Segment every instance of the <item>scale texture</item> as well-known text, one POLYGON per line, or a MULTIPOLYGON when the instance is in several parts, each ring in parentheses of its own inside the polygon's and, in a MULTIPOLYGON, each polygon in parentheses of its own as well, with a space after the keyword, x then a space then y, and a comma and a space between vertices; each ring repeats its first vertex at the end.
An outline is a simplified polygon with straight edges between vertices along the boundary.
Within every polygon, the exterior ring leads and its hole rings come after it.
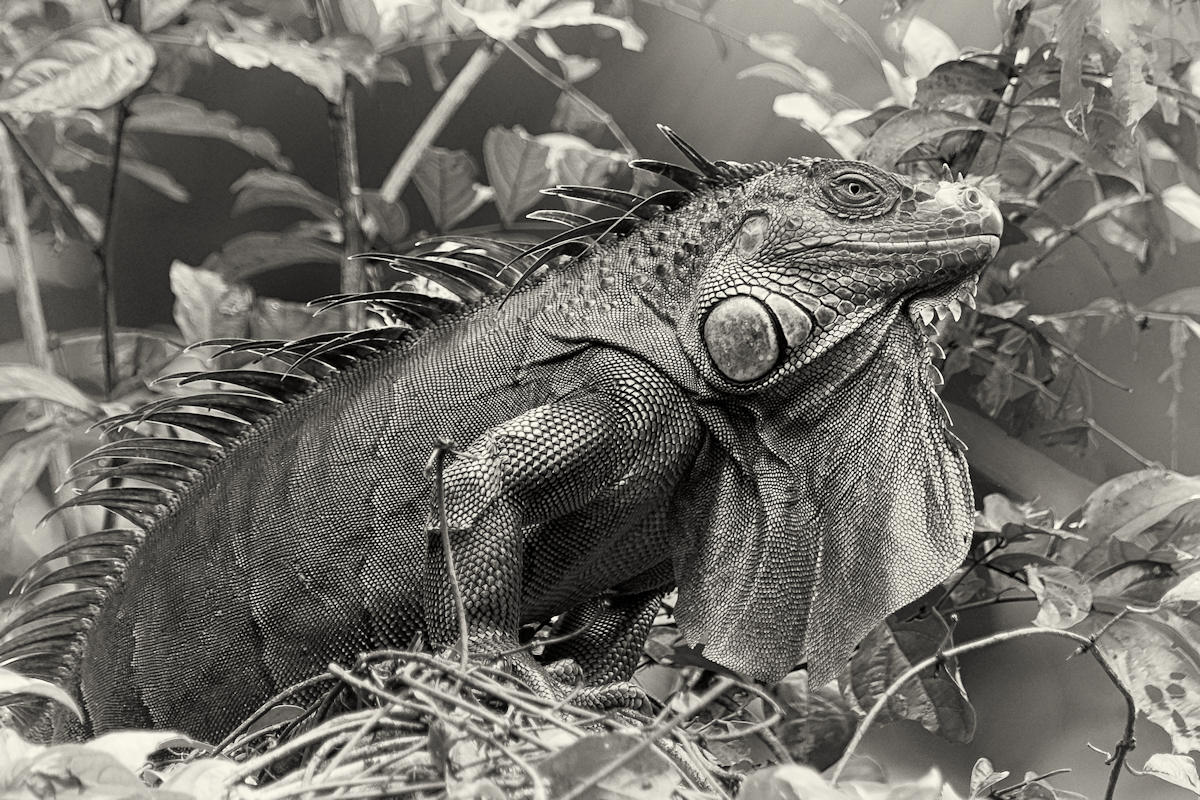
POLYGON ((372 648, 407 646, 418 632, 439 648, 458 641, 456 609, 439 527, 444 513, 474 653, 513 651, 521 625, 558 618, 557 632, 583 631, 537 660, 521 652, 507 662, 544 692, 561 691, 561 676, 580 672, 597 705, 629 698, 628 680, 662 592, 677 586, 679 629, 712 660, 756 679, 773 682, 804 661, 820 680, 835 674, 862 634, 957 568, 969 542, 973 504, 965 460, 938 398, 929 336, 938 317, 972 301, 975 277, 997 250, 1002 221, 994 203, 963 181, 911 181, 858 162, 795 158, 783 164, 709 162, 664 128, 693 166, 633 162, 682 186, 645 197, 594 187, 559 187, 551 192, 601 213, 534 212, 565 230, 529 248, 462 237, 389 258, 407 287, 326 299, 328 307, 365 302, 393 325, 290 342, 222 341, 223 358, 246 352, 261 357, 260 370, 222 369, 181 378, 182 393, 108 423, 114 439, 76 468, 84 492, 69 505, 105 505, 130 523, 76 540, 46 557, 26 576, 0 643, 0 665, 54 681, 80 698, 84 720, 37 700, 8 712, 25 733, 43 739, 76 739, 123 727, 164 726, 214 741, 279 690, 372 648), (442 504, 430 456, 442 442, 442 504))

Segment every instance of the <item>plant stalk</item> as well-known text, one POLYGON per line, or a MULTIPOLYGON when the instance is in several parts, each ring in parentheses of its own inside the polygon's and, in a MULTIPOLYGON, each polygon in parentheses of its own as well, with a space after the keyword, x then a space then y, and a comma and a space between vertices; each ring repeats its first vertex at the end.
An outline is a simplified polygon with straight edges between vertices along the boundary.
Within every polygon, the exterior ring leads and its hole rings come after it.
MULTIPOLYGON (((335 154, 342 240, 342 258, 340 270, 340 292, 355 294, 365 292, 366 284, 363 262, 352 259, 366 250, 363 230, 364 206, 361 191, 356 129, 354 115, 354 96, 349 79, 345 77, 342 98, 338 103, 328 103, 328 113, 335 154)), ((364 327, 364 307, 360 304, 350 304, 345 309, 347 322, 352 331, 364 327)))
POLYGON ((500 46, 490 41, 481 44, 447 87, 414 134, 397 160, 390 169, 380 189, 381 198, 388 203, 396 202, 409 181, 417 165, 427 149, 442 131, 453 115, 488 69, 497 59, 501 51, 500 46))

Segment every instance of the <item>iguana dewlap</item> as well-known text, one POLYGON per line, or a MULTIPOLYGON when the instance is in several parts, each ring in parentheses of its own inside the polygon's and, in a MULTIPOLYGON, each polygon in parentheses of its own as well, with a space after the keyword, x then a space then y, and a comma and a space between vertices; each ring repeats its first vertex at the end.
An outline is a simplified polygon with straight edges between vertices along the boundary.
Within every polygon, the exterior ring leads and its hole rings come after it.
POLYGON ((198 433, 201 440, 138 436, 107 444, 78 469, 89 490, 70 503, 106 505, 129 524, 72 541, 24 580, 18 611, 0 640, 0 665, 56 681, 80 697, 86 720, 34 704, 13 716, 33 735, 72 738, 130 726, 170 727, 215 740, 278 690, 369 649, 407 645, 418 630, 439 647, 455 643, 458 629, 427 464, 436 441, 455 442, 443 472, 446 519, 474 652, 511 651, 520 625, 562 615, 559 630, 586 629, 548 655, 574 658, 595 687, 629 677, 662 591, 678 585, 677 623, 715 661, 759 680, 774 681, 804 660, 820 679, 835 672, 864 632, 954 570, 967 550, 973 505, 965 460, 946 424, 927 338, 936 314, 971 301, 976 276, 998 248, 1002 216, 980 190, 961 182, 913 182, 863 163, 803 158, 781 164, 708 162, 672 135, 696 170, 645 160, 633 164, 681 184, 647 199, 614 190, 561 186, 555 193, 602 208, 597 221, 568 211, 531 215, 569 227, 531 250, 469 238, 392 259, 402 274, 430 279, 459 301, 395 289, 329 303, 367 302, 400 325, 289 342, 229 342, 227 349, 268 355, 274 371, 219 371, 191 377, 234 387, 167 399, 112 423, 121 432, 150 421, 198 433), (540 271, 503 301, 518 274, 540 271))

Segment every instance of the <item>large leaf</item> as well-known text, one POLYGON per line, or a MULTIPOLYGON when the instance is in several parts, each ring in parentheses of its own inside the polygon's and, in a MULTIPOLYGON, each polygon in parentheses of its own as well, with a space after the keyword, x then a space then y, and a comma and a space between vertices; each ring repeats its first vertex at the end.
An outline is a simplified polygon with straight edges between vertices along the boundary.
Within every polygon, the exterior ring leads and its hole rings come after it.
POLYGON ((292 207, 306 210, 318 218, 333 222, 338 220, 338 207, 335 201, 316 190, 299 176, 262 169, 247 171, 230 186, 230 190, 236 194, 231 213, 237 215, 248 211, 265 207, 292 207))
POLYGON ((155 50, 132 28, 117 23, 96 21, 69 28, 57 35, 19 64, 0 86, 0 112, 14 114, 48 113, 70 115, 82 109, 103 109, 125 98, 148 80, 155 62, 155 50))
POLYGON ((1065 122, 1075 130, 1082 131, 1084 118, 1092 103, 1094 91, 1083 82, 1083 62, 1087 52, 1086 43, 1087 23, 1098 14, 1100 0, 1067 0, 1060 13, 1056 30, 1057 45, 1056 54, 1062 62, 1060 83, 1061 113, 1065 122))
POLYGON ((227 242, 220 251, 209 256, 201 267, 218 272, 228 281, 238 281, 257 274, 286 266, 317 263, 340 264, 342 256, 340 249, 328 243, 312 237, 287 233, 250 232, 236 237, 227 242))
POLYGON ((428 148, 413 174, 413 180, 431 213, 436 227, 442 231, 448 230, 467 217, 493 196, 492 189, 475 182, 476 168, 474 163, 466 152, 461 150, 454 151, 434 146, 428 148))
POLYGON ((540 144, 520 126, 510 129, 492 127, 485 136, 483 146, 484 158, 488 176, 495 193, 495 201, 504 222, 510 224, 522 213, 541 199, 540 190, 549 184, 551 177, 549 163, 550 148, 540 144))
MULTIPOLYGON (((534 768, 546 782, 551 797, 563 795, 579 786, 583 779, 609 765, 617 758, 641 745, 638 737, 622 733, 608 733, 584 737, 538 762, 534 768)), ((654 748, 644 748, 598 782, 594 791, 586 793, 584 797, 597 798, 613 796, 644 799, 669 797, 681 779, 669 760, 654 748)))
POLYGON ((1196 762, 1190 756, 1177 754, 1158 753, 1149 757, 1140 772, 1157 778, 1190 791, 1200 797, 1200 776, 1197 772, 1196 762))
POLYGON ((175 261, 170 268, 170 285, 175 298, 173 313, 176 324, 188 342, 217 338, 246 336, 249 326, 248 319, 254 298, 252 290, 243 284, 230 285, 217 273, 207 269, 192 267, 180 261, 175 261))
POLYGON ((1028 586, 1038 600, 1039 610, 1034 622, 1039 625, 1061 629, 1070 628, 1087 617, 1092 605, 1092 591, 1080 574, 1067 567, 1030 564, 1025 569, 1028 586))
MULTIPOLYGON (((34 272, 38 282, 78 288, 90 284, 95 278, 94 254, 86 245, 73 239, 60 242, 55 240, 55 235, 48 231, 33 231, 32 236, 34 272)), ((15 247, 11 242, 0 241, 0 294, 14 289, 18 259, 15 247)))
POLYGON ((132 113, 126 124, 126 132, 158 133, 218 139, 233 145, 268 162, 280 170, 290 169, 290 161, 282 155, 279 143, 273 135, 265 129, 242 126, 236 117, 230 112, 209 110, 197 101, 173 95, 154 94, 140 96, 132 104, 132 113))
MULTIPOLYGON (((870 709, 896 679, 916 663, 940 652, 949 639, 949 628, 939 616, 931 614, 923 618, 901 622, 893 616, 874 629, 861 643, 853 656, 843 679, 860 707, 870 709)), ((919 722, 928 730, 952 742, 968 742, 973 736, 976 722, 975 713, 960 683, 956 660, 950 659, 945 663, 934 666, 908 682, 888 700, 881 720, 911 719, 919 722)))
POLYGON ((121 171, 176 202, 185 203, 189 201, 190 195, 186 188, 175 179, 167 170, 139 159, 129 157, 121 158, 120 165, 121 171))
POLYGON ((275 67, 291 74, 315 88, 330 102, 340 102, 344 93, 346 72, 358 72, 359 64, 353 63, 346 49, 331 43, 312 44, 280 38, 271 38, 257 34, 248 28, 238 30, 237 36, 223 36, 210 32, 207 41, 213 51, 237 67, 244 69, 275 67))
POLYGON ((580 137, 562 133, 547 133, 534 137, 538 143, 551 149, 547 161, 550 171, 550 183, 563 184, 606 185, 610 175, 625 164, 627 157, 621 153, 595 147, 580 137))
POLYGON ((37 367, 24 364, 0 364, 0 404, 23 400, 42 400, 52 402, 91 415, 99 412, 99 406, 69 382, 58 376, 37 367))
POLYGON ((929 111, 912 109, 897 114, 886 121, 874 133, 859 157, 886 169, 893 169, 902 155, 923 142, 936 144, 946 134, 962 131, 987 130, 988 126, 977 120, 964 115, 946 111, 929 111))
POLYGON ((784 712, 784 718, 776 727, 776 732, 790 754, 796 761, 823 770, 831 766, 840 758, 853 735, 859 718, 834 683, 814 689, 809 686, 806 671, 797 671, 790 674, 772 688, 772 693, 784 712))

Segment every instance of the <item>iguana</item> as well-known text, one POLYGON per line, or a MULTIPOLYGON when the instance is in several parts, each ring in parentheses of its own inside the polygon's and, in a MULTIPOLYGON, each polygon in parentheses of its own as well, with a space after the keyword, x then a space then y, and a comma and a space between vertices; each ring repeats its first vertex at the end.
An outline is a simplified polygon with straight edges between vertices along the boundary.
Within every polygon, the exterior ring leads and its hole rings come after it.
POLYGON ((805 660, 818 680, 834 675, 860 637, 890 612, 923 593, 959 565, 970 537, 973 502, 965 460, 935 391, 933 322, 972 301, 976 277, 998 248, 1003 219, 992 200, 964 181, 911 181, 860 162, 809 158, 747 164, 708 160, 664 127, 692 167, 642 159, 631 163, 681 186, 644 197, 607 188, 564 186, 549 193, 613 212, 595 219, 567 210, 530 214, 568 229, 531 247, 465 237, 389 258, 404 278, 428 280, 437 290, 394 289, 327 298, 326 307, 364 302, 397 324, 294 341, 224 341, 222 352, 254 353, 280 366, 273 370, 222 369, 183 376, 180 383, 217 382, 234 388, 166 398, 108 423, 115 433, 153 422, 190 432, 190 439, 128 434, 94 451, 75 470, 86 491, 64 505, 103 505, 130 524, 77 538, 44 557, 21 582, 17 610, 0 641, 0 665, 58 682, 80 699, 84 720, 43 703, 15 707, 11 715, 30 736, 71 740, 123 727, 167 727, 215 740, 278 690, 370 649, 407 644, 418 630, 436 647, 452 647, 460 638, 448 564, 456 570, 473 653, 501 653, 541 691, 561 690, 559 674, 517 647, 519 626, 560 616, 557 631, 578 634, 547 650, 545 663, 576 664, 597 703, 619 702, 662 594, 676 585, 678 628, 711 659, 757 680, 774 681, 805 660), (427 464, 438 441, 456 443, 444 457, 439 504, 427 464), (449 562, 440 541, 442 513, 451 538, 449 562))

